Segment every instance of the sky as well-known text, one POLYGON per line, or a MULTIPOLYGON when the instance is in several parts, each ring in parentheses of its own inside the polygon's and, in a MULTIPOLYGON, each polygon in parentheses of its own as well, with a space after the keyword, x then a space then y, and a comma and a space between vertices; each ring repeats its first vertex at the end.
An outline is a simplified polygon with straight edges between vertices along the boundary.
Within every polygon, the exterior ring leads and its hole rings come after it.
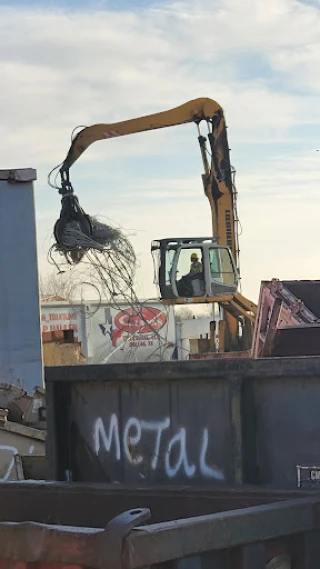
MULTIPOLYGON (((232 163, 237 172, 238 207, 241 224, 240 261, 243 294, 255 302, 258 298, 260 282, 275 277, 282 279, 318 279, 320 197, 319 188, 320 154, 319 124, 320 120, 320 0, 185 0, 180 2, 148 0, 35 0, 0 1, 0 38, 1 80, 0 101, 1 168, 34 167, 38 174, 35 190, 39 267, 42 276, 53 271, 46 259, 53 227, 60 211, 60 195, 47 184, 47 173, 63 160, 69 147, 71 131, 78 125, 88 125, 100 122, 110 123, 172 108, 196 97, 209 97, 218 101, 225 111, 232 163)), ((72 168, 71 178, 82 207, 90 214, 107 219, 127 232, 139 258, 138 293, 145 298, 155 295, 150 247, 152 239, 180 236, 210 236, 211 220, 209 204, 203 193, 201 178, 202 166, 195 125, 188 125, 93 144, 72 168)))

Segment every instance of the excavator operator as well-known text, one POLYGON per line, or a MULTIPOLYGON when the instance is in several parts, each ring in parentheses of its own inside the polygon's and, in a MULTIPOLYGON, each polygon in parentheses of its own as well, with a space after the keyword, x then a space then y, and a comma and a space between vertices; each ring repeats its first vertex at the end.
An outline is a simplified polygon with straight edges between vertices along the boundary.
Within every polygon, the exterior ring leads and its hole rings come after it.
POLYGON ((191 262, 189 273, 183 276, 178 283, 178 291, 180 296, 186 295, 189 296, 193 296, 192 287, 192 283, 193 279, 203 278, 203 273, 202 275, 203 269, 202 264, 199 260, 198 253, 192 253, 190 258, 191 262))
POLYGON ((191 275, 202 272, 202 264, 199 260, 197 253, 192 253, 190 258, 191 262, 191 264, 189 274, 191 275))

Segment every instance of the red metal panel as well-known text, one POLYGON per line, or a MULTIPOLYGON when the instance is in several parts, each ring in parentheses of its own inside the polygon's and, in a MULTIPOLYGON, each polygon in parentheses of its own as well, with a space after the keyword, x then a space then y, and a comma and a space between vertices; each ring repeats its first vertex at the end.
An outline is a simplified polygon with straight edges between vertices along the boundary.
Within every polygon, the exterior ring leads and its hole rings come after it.
MULTIPOLYGON (((307 284, 303 281, 292 281, 290 291, 290 282, 282 282, 275 279, 269 282, 262 282, 261 287, 257 313, 253 335, 252 354, 254 358, 276 355, 292 355, 291 341, 280 331, 296 328, 293 355, 305 355, 310 353, 310 334, 314 337, 312 354, 320 353, 317 342, 319 323, 318 317, 314 314, 296 294, 306 299, 311 298, 313 302, 312 307, 316 306, 315 299, 320 288, 320 281, 308 282, 308 290, 305 291, 307 284), (311 330, 309 335, 304 332, 307 328, 311 330), (312 288, 314 294, 311 295, 312 288)), ((319 295, 319 310, 320 308, 320 293, 319 295)))
POLYGON ((81 565, 72 565, 57 563, 33 562, 26 562, 18 560, 1 558, 0 561, 0 569, 81 569, 81 565))

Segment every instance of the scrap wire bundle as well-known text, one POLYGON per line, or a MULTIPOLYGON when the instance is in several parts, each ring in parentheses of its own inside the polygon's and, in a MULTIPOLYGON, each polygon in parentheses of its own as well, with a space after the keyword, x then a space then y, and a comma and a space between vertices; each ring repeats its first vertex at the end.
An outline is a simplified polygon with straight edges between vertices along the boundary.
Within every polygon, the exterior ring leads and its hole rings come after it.
MULTIPOLYGON (((98 293, 100 300, 107 299, 113 307, 123 311, 122 302, 126 302, 130 308, 128 314, 139 318, 143 328, 147 327, 152 334, 155 344, 154 348, 148 356, 148 361, 163 359, 168 346, 167 329, 164 337, 159 331, 152 321, 146 320, 143 310, 143 305, 139 301, 134 289, 134 276, 136 265, 136 259, 134 251, 130 243, 120 230, 100 222, 95 218, 88 216, 82 209, 76 196, 71 192, 62 196, 62 206, 60 216, 54 227, 55 243, 51 249, 50 256, 53 263, 61 269, 61 264, 54 259, 54 252, 64 259, 65 263, 69 265, 75 286, 70 287, 76 292, 90 287, 98 293)), ((129 345, 133 335, 139 338, 141 331, 137 330, 128 335, 124 343, 119 345, 116 350, 123 348, 128 343, 126 357, 126 361, 137 361, 136 352, 136 347, 129 345)), ((103 358, 105 362, 109 358, 103 358)))
POLYGON ((63 195, 60 216, 54 227, 55 242, 51 251, 51 257, 55 263, 52 253, 56 252, 64 257, 69 265, 76 265, 86 257, 91 267, 90 271, 92 279, 104 284, 104 292, 111 298, 117 295, 122 294, 133 286, 133 281, 136 265, 136 259, 134 251, 130 243, 120 230, 107 225, 88 215, 82 209, 76 196, 72 193, 63 195))
MULTIPOLYGON (((122 302, 126 302, 133 311, 132 313, 135 317, 139 317, 143 327, 148 327, 157 341, 155 349, 149 354, 150 359, 163 359, 163 354, 167 347, 167 338, 162 336, 156 327, 144 317, 143 310, 134 289, 134 278, 137 261, 134 251, 130 243, 120 230, 103 223, 93 217, 87 215, 81 207, 70 182, 68 173, 63 174, 60 169, 62 185, 58 187, 50 182, 51 172, 49 176, 49 184, 58 190, 62 195, 60 216, 55 225, 54 230, 55 242, 49 253, 50 258, 54 265, 62 272, 60 263, 55 260, 55 253, 62 257, 71 270, 70 276, 75 284, 70 288, 75 291, 91 288, 98 292, 100 300, 103 298, 108 300, 112 306, 123 310, 122 302)), ((136 348, 132 347, 129 351, 128 357, 135 359, 136 348)), ((134 332, 134 334, 140 336, 140 330, 134 332)), ((131 339, 130 333, 126 342, 131 339)))

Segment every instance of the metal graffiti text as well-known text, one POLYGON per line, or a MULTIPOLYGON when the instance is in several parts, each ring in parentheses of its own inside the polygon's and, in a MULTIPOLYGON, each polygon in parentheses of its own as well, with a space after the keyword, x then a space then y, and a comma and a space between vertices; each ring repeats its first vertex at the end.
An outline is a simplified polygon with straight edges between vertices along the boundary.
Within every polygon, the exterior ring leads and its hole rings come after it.
POLYGON ((174 435, 169 438, 163 436, 169 429, 171 422, 169 416, 159 421, 149 421, 141 420, 135 417, 131 417, 125 422, 122 433, 119 427, 119 422, 116 414, 112 414, 107 428, 101 417, 97 418, 94 424, 93 435, 94 450, 97 456, 101 450, 111 452, 117 462, 124 458, 133 465, 142 465, 147 462, 150 467, 150 472, 162 468, 169 479, 173 479, 178 474, 191 478, 200 473, 201 477, 223 481, 224 477, 222 470, 215 465, 209 465, 206 460, 209 441, 209 433, 208 428, 203 428, 198 447, 200 452, 196 460, 190 460, 187 454, 187 431, 185 427, 180 427, 174 435), (145 433, 153 433, 151 452, 146 453, 143 439, 145 433))

